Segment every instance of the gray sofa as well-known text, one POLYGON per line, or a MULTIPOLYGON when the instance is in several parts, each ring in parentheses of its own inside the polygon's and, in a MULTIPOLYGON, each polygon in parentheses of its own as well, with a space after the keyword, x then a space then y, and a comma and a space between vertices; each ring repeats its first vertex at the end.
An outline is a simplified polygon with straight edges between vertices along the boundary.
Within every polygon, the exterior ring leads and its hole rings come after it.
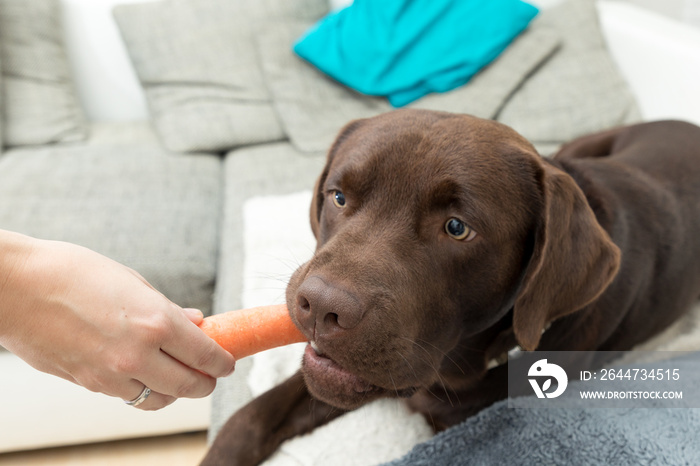
MULTIPOLYGON (((88 124, 76 97, 63 48, 58 0, 0 0, 0 58, 2 95, 0 177, 0 228, 84 245, 133 268, 173 301, 211 314, 242 307, 244 248, 242 209, 246 201, 258 196, 292 193, 311 188, 324 160, 324 152, 337 132, 347 121, 392 110, 385 99, 360 95, 327 78, 291 53, 292 41, 329 10, 327 0, 178 0, 117 6, 113 13, 148 103, 150 121, 88 124)), ((571 0, 544 12, 501 56, 465 86, 446 94, 428 96, 410 106, 467 113, 503 121, 527 136, 545 156, 573 137, 638 119, 635 102, 604 46, 592 0, 571 0)), ((211 431, 213 436, 228 416, 251 396, 246 383, 250 362, 242 359, 234 376, 220 382, 213 397, 211 431)))

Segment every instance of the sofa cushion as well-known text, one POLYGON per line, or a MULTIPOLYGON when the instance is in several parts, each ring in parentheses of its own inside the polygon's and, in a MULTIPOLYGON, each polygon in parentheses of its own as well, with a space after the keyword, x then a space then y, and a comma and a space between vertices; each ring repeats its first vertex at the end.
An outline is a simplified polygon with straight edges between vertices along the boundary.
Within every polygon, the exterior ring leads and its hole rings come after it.
POLYGON ((570 0, 541 13, 531 24, 532 29, 546 28, 556 31, 563 38, 560 48, 548 62, 529 78, 507 103, 497 117, 499 121, 511 126, 535 144, 551 142, 561 143, 583 135, 633 121, 639 117, 636 103, 625 81, 614 63, 606 46, 600 29, 594 0, 570 0))
POLYGON ((57 146, 33 149, 12 149, 0 157, 0 228, 24 233, 35 237, 67 241, 88 247, 138 271, 156 288, 177 304, 210 312, 216 269, 221 186, 221 158, 211 155, 189 155, 169 153, 155 145, 96 145, 89 146, 57 146))
POLYGON ((84 145, 93 146, 106 146, 133 145, 162 147, 159 139, 152 126, 146 121, 134 120, 136 121, 114 121, 92 122, 90 125, 90 135, 84 145))
MULTIPOLYGON (((638 114, 635 100, 614 64, 605 46, 596 15, 594 0, 570 0, 544 11, 493 63, 478 74, 466 85, 449 92, 429 95, 412 103, 409 107, 467 113, 500 121, 520 131, 545 155, 552 153, 563 143, 581 135, 637 120, 638 114)), ((259 33, 258 44, 268 85, 273 93, 276 108, 286 131, 297 148, 307 151, 326 150, 341 127, 351 119, 369 117, 392 109, 387 101, 378 97, 364 96, 328 78, 293 54, 289 48, 310 23, 285 21, 269 25, 259 33)))
POLYGON ((338 132, 350 120, 369 117, 392 110, 391 106, 385 98, 365 95, 359 93, 335 81, 294 54, 292 47, 294 41, 313 24, 307 21, 285 22, 271 23, 257 34, 257 44, 266 81, 274 100, 274 104, 287 135, 297 149, 310 152, 327 150, 338 132))
POLYGON ((284 134, 273 109, 259 67, 252 32, 263 20, 285 17, 316 19, 327 11, 327 2, 323 0, 167 0, 163 2, 119 5, 114 10, 114 15, 145 93, 155 126, 165 146, 173 151, 224 151, 238 146, 284 139, 284 134))
POLYGON ((58 0, 0 0, 0 58, 3 78, 2 83, 4 123, 4 144, 8 146, 33 145, 61 142, 71 142, 83 140, 87 134, 87 128, 82 110, 76 96, 63 43, 60 6, 58 0))
MULTIPOLYGON (((327 149, 340 129, 350 120, 370 117, 393 109, 386 99, 360 94, 328 77, 295 55, 291 49, 293 42, 311 25, 306 21, 287 21, 269 24, 258 35, 258 45, 266 80, 274 97, 275 107, 291 140, 297 148, 303 151, 318 151, 327 149)), ((469 84, 449 92, 431 94, 410 104, 410 108, 421 108, 472 114, 484 118, 493 118, 511 95, 529 74, 545 61, 558 48, 559 36, 547 28, 524 32, 491 64, 474 77, 469 84)))

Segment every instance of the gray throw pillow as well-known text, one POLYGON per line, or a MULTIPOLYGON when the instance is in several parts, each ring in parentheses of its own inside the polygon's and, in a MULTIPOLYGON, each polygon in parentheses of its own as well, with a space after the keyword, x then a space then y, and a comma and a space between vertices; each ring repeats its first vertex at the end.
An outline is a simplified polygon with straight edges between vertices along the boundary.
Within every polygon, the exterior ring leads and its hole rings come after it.
POLYGON ((166 0, 162 2, 116 6, 113 12, 146 95, 154 126, 165 146, 173 151, 224 151, 238 146, 284 139, 285 135, 279 123, 261 73, 253 37, 254 30, 267 20, 285 18, 314 20, 326 13, 328 8, 326 0, 166 0))
POLYGON ((542 143, 562 143, 579 136, 633 121, 638 115, 636 102, 610 55, 601 32, 594 0, 570 0, 541 13, 530 26, 534 29, 548 28, 558 32, 562 40, 561 47, 546 64, 534 73, 511 98, 497 116, 498 120, 512 127, 538 146, 542 143))
MULTIPOLYGON (((275 107, 286 131, 296 148, 304 152, 322 151, 328 148, 340 129, 350 120, 370 117, 393 109, 385 98, 363 95, 333 80, 295 55, 291 49, 292 45, 310 26, 309 22, 287 21, 270 24, 259 33, 257 40, 266 80, 274 97, 275 107)), ((559 44, 558 35, 549 29, 524 32, 491 64, 479 73, 466 85, 444 94, 431 94, 407 106, 410 107, 472 114, 484 118, 493 118, 510 96, 530 73, 550 57, 559 44)))
MULTIPOLYGON (((413 103, 409 107, 467 113, 500 121, 515 128, 531 141, 545 155, 552 153, 563 143, 584 134, 635 121, 638 117, 636 102, 610 56, 599 27, 594 0, 571 0, 544 11, 531 24, 499 57, 464 86, 443 94, 431 94, 413 103)), ((293 54, 290 47, 310 23, 286 21, 268 25, 258 33, 258 45, 267 82, 274 97, 275 105, 286 132, 297 149, 304 151, 326 150, 344 124, 353 119, 372 116, 393 109, 384 99, 362 95, 332 80, 293 54)))
POLYGON ((8 146, 33 145, 61 142, 72 142, 84 140, 88 131, 82 109, 77 100, 63 43, 60 4, 58 0, 0 0, 0 58, 2 69, 2 80, 4 136, 4 144, 8 146))

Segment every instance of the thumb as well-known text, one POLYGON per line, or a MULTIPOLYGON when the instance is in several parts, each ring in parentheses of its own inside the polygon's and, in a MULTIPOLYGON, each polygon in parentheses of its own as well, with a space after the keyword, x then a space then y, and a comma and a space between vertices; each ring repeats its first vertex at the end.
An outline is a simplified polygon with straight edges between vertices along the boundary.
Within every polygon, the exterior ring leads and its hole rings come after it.
POLYGON ((198 326, 200 325, 204 318, 203 314, 200 310, 191 308, 184 308, 183 311, 186 317, 193 323, 198 326))

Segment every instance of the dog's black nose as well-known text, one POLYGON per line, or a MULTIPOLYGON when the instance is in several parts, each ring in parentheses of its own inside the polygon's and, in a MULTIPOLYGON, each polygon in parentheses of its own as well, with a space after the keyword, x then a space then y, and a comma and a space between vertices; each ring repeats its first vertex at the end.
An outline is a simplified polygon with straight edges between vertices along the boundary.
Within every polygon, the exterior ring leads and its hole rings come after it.
POLYGON ((308 329, 313 329, 315 336, 330 336, 335 332, 352 329, 359 324, 363 316, 363 308, 359 300, 351 293, 318 276, 312 276, 306 278, 297 291, 297 307, 296 311, 299 322, 308 329))

